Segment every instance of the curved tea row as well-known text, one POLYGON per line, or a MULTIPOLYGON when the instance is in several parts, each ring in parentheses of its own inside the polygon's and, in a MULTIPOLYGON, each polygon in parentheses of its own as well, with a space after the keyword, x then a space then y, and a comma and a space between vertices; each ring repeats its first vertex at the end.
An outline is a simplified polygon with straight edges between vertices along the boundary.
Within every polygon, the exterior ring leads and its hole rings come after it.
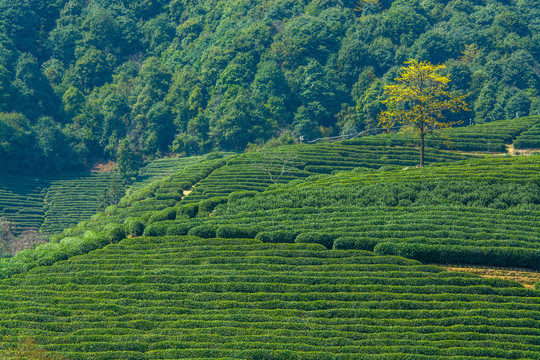
POLYGON ((32 336, 47 349, 65 354, 69 359, 269 359, 540 359, 540 294, 509 281, 484 279, 468 274, 447 272, 439 268, 392 256, 377 256, 365 251, 329 251, 317 244, 266 244, 253 240, 202 239, 195 237, 144 238, 131 239, 48 267, 37 268, 29 273, 0 281, 0 327, 15 335, 32 336))
MULTIPOLYGON (((527 133, 533 129, 540 121, 540 116, 531 116, 514 119, 494 121, 492 122, 469 126, 448 128, 443 131, 440 138, 426 137, 426 146, 438 149, 445 149, 461 151, 498 152, 506 152, 506 145, 511 144, 516 138, 519 145, 515 148, 529 148, 535 144, 524 140, 528 138, 527 133)), ((410 133, 392 133, 373 136, 368 136, 348 141, 346 143, 358 145, 418 146, 419 142, 418 138, 414 138, 410 133)))

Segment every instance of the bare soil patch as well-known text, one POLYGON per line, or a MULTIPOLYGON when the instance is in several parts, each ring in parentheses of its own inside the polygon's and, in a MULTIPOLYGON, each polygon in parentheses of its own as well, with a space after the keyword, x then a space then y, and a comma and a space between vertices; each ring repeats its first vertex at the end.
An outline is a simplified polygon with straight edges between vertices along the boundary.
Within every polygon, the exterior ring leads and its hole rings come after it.
POLYGON ((516 268, 506 268, 482 266, 477 266, 445 265, 439 265, 442 267, 450 271, 466 272, 476 274, 486 278, 497 278, 515 281, 520 283, 528 288, 534 288, 534 284, 540 281, 540 272, 538 272, 526 269, 516 268))
POLYGON ((106 163, 101 163, 95 164, 93 168, 92 167, 92 171, 97 172, 103 173, 108 172, 115 170, 116 166, 116 163, 112 161, 110 161, 106 163))

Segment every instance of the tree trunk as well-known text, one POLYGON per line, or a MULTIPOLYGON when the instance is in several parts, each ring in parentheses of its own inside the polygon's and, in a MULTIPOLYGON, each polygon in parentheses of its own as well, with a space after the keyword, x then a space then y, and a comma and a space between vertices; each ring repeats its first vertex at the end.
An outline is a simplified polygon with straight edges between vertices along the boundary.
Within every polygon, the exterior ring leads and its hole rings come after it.
POLYGON ((420 134, 421 145, 420 146, 420 167, 424 167, 424 149, 425 145, 424 140, 424 135, 425 135, 422 131, 420 134))

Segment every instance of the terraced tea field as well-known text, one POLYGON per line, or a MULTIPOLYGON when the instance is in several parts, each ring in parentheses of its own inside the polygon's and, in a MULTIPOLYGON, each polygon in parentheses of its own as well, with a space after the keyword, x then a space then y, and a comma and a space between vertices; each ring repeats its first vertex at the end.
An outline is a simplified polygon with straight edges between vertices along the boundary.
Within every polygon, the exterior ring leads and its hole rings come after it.
POLYGON ((188 222, 180 220, 155 223, 146 228, 146 234, 153 235, 196 234, 204 229, 212 236, 235 237, 254 237, 269 242, 313 242, 323 244, 329 248, 344 249, 361 249, 383 254, 392 254, 412 258, 429 263, 448 263, 479 264, 540 269, 540 237, 538 230, 539 211, 507 211, 461 207, 450 208, 445 206, 399 208, 376 206, 370 207, 336 206, 323 208, 315 207, 253 211, 232 215, 215 216, 211 219, 196 219, 188 222))
POLYGON ((131 186, 132 190, 136 190, 140 189, 154 181, 159 180, 169 175, 172 175, 182 170, 187 166, 194 164, 201 161, 206 157, 202 156, 191 156, 193 157, 181 158, 166 158, 154 160, 139 170, 139 175, 136 182, 131 186))
MULTIPOLYGON (((107 172, 89 172, 63 175, 40 179, 29 177, 0 175, 0 218, 5 218, 13 225, 12 229, 16 235, 29 228, 39 230, 45 235, 57 234, 66 228, 76 225, 81 221, 88 220, 104 205, 104 194, 112 189, 116 190, 121 197, 125 194, 126 186, 114 170, 107 172)), ((165 177, 182 170, 187 166, 200 162, 205 158, 196 156, 187 158, 169 158, 152 161, 141 170, 141 178, 133 185, 132 190, 140 189, 154 181, 165 177)))
POLYGON ((537 124, 521 134, 514 143, 515 149, 540 149, 540 124, 537 124))
POLYGON ((448 272, 440 268, 393 256, 379 256, 363 251, 329 251, 317 244, 266 244, 253 240, 202 239, 194 237, 143 238, 132 239, 47 267, 37 268, 27 274, 0 281, 0 327, 15 335, 32 336, 47 349, 62 353, 73 359, 340 359, 540 359, 540 293, 508 281, 481 278, 470 274, 448 272))
POLYGON ((95 172, 76 175, 70 175, 63 178, 51 180, 45 197, 45 201, 47 209, 44 222, 41 227, 41 232, 45 234, 52 234, 60 232, 65 228, 75 225, 81 221, 87 220, 98 211, 99 207, 103 205, 102 194, 108 189, 117 188, 122 195, 125 193, 125 187, 121 179, 116 172, 107 172, 103 173, 95 172))
MULTIPOLYGON (((537 142, 529 137, 529 133, 534 139, 534 135, 540 120, 540 116, 531 116, 514 119, 495 121, 493 122, 469 126, 449 128, 444 131, 441 139, 426 137, 426 146, 439 149, 445 149, 470 152, 506 152, 505 145, 510 144, 517 139, 515 147, 520 149, 540 147, 537 142)), ((395 146, 418 146, 419 142, 419 138, 415 138, 409 133, 391 133, 374 136, 368 136, 356 139, 350 140, 344 143, 360 145, 395 146)))
POLYGON ((45 214, 44 203, 44 195, 47 184, 44 180, 26 177, 8 176, 0 176, 0 218, 4 218, 9 221, 14 225, 12 229, 15 234, 19 234, 26 228, 38 229, 44 221, 45 214))
POLYGON ((214 207, 191 219, 176 215, 165 217, 146 225, 145 234, 155 236, 191 234, 212 237, 256 237, 267 242, 282 242, 309 241, 340 249, 360 249, 415 258, 426 262, 480 264, 540 269, 540 238, 538 231, 538 220, 540 213, 540 192, 539 183, 540 157, 481 159, 462 163, 432 166, 421 169, 385 171, 344 172, 334 176, 325 176, 274 187, 264 193, 234 193, 223 201, 214 201, 214 207))
MULTIPOLYGON (((362 168, 371 169, 377 169, 383 166, 415 166, 418 162, 418 150, 410 147, 362 146, 354 146, 350 143, 337 143, 333 144, 298 145, 275 148, 262 155, 258 153, 249 153, 238 156, 228 161, 226 165, 218 169, 209 176, 200 182, 190 195, 186 198, 184 202, 196 202, 218 196, 225 196, 235 191, 262 191, 275 183, 285 183, 295 179, 302 179, 311 175, 362 168), (286 171, 279 177, 284 166, 286 171), (278 178, 278 182, 271 180, 278 178)), ((472 158, 472 156, 430 149, 426 149, 426 163, 458 161, 472 158)))

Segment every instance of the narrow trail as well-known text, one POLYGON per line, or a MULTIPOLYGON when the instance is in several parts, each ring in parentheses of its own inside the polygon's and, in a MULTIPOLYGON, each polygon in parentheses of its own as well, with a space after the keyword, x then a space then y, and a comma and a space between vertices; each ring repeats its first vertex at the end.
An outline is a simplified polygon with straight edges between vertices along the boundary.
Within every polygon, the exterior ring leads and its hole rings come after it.
POLYGON ((186 197, 193 191, 194 187, 193 185, 192 187, 186 190, 183 190, 183 195, 182 199, 184 199, 186 197))
POLYGON ((509 144, 511 145, 506 145, 507 153, 513 156, 518 156, 523 155, 527 156, 531 155, 538 154, 540 153, 540 149, 515 149, 514 144, 509 144))
POLYGON ((512 144, 508 144, 506 145, 506 149, 508 153, 509 154, 513 156, 519 155, 516 150, 513 143, 512 144))
POLYGON ((195 188, 199 183, 199 182, 195 184, 189 188, 185 190, 183 190, 183 195, 181 201, 187 197, 195 188))

